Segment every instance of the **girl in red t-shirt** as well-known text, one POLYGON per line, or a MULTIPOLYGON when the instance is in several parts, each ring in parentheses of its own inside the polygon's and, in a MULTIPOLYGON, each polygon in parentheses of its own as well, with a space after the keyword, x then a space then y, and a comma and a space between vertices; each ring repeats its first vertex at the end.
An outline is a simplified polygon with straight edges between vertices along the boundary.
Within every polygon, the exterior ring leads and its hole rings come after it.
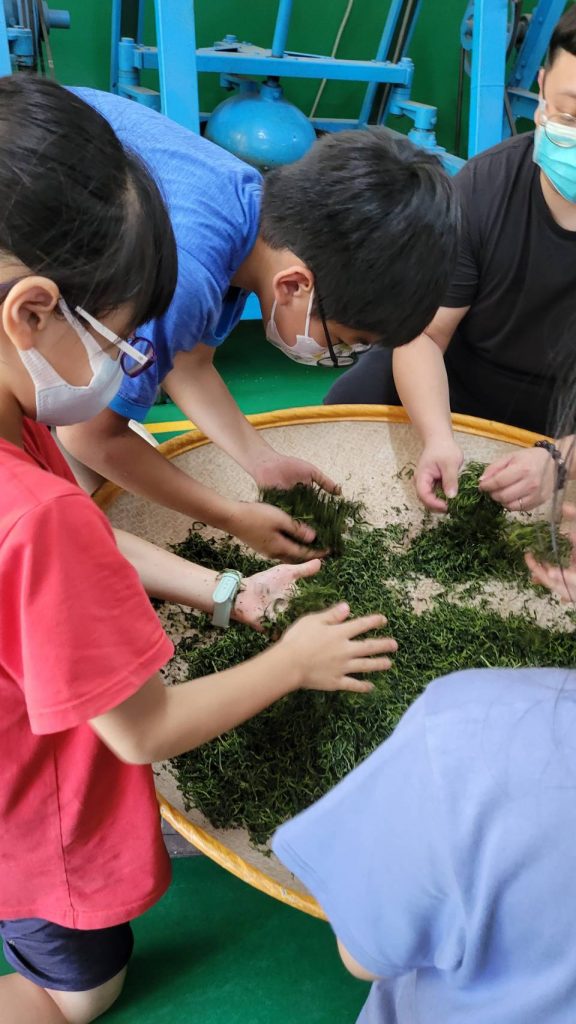
MULTIPOLYGON (((129 921, 158 899, 169 883, 169 865, 161 837, 150 763, 178 754, 220 734, 296 688, 369 690, 357 674, 389 667, 392 639, 355 639, 384 622, 379 614, 349 622, 346 604, 302 619, 265 653, 231 670, 166 689, 158 673, 173 651, 143 590, 210 609, 215 575, 125 534, 118 543, 140 574, 123 557, 105 517, 71 479, 45 425, 65 425, 91 418, 110 402, 124 373, 145 373, 155 353, 132 337, 135 327, 165 311, 175 287, 177 272, 174 240, 163 200, 146 169, 122 146, 105 120, 82 101, 54 83, 22 75, 0 79, 0 775, 0 929, 6 957, 17 973, 0 978, 1 1024, 84 1024, 106 1010, 120 993, 132 945, 129 921)), ((280 591, 301 574, 318 571, 318 561, 304 568, 276 567, 264 580, 252 579, 237 608, 237 616, 255 624, 267 590, 280 591)))

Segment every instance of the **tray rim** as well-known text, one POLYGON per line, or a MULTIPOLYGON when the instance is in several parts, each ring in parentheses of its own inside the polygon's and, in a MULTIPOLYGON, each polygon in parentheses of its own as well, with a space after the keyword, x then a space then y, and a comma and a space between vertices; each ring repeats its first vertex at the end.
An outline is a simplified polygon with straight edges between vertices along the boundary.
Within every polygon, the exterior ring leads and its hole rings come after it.
MULTIPOLYGON (((320 919, 327 919, 318 902, 311 896, 286 887, 249 863, 199 826, 192 823, 156 789, 161 817, 198 850, 232 874, 259 890, 294 908, 320 919)), ((409 416, 401 406, 381 405, 337 405, 297 407, 249 415, 245 418, 257 429, 262 429, 347 420, 352 421, 410 424, 409 416)), ((531 447, 542 435, 520 428, 490 420, 459 414, 451 414, 452 427, 460 432, 506 442, 522 447, 531 447)), ((193 449, 212 443, 198 428, 194 429, 160 444, 158 449, 168 460, 193 449)), ((93 499, 104 512, 126 488, 106 481, 94 492, 93 499)))

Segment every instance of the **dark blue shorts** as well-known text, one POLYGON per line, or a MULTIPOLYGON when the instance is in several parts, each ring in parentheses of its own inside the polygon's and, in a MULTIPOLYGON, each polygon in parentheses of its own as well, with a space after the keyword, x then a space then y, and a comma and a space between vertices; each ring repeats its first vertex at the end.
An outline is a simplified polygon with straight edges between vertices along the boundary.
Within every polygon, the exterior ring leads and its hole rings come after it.
POLYGON ((96 988, 111 979, 127 965, 133 949, 133 936, 130 924, 125 923, 109 928, 94 930, 80 930, 68 928, 39 918, 0 920, 0 936, 3 941, 3 952, 8 963, 20 974, 41 987, 60 991, 79 992, 96 988))

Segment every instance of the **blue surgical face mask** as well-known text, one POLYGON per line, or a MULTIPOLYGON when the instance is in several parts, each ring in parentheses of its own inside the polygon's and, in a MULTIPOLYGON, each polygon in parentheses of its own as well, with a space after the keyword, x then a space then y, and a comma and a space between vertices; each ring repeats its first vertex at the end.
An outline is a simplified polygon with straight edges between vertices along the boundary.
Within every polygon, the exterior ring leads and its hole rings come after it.
POLYGON ((541 169, 555 190, 570 203, 576 203, 576 132, 573 128, 555 125, 553 130, 559 134, 560 144, 553 142, 546 133, 545 128, 541 124, 536 127, 535 134, 533 160, 541 169))

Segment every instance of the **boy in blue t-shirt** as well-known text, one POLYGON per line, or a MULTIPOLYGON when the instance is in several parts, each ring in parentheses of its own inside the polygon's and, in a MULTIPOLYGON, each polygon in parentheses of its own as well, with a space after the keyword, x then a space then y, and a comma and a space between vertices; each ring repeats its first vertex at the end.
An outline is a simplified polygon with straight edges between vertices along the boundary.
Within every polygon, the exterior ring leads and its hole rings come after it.
POLYGON ((318 142, 302 160, 261 177, 258 171, 218 147, 159 114, 129 100, 84 88, 75 92, 107 118, 121 141, 147 163, 167 200, 178 248, 179 274, 175 296, 167 313, 137 332, 153 342, 157 356, 154 368, 123 384, 111 407, 91 422, 59 431, 66 447, 75 457, 128 489, 233 534, 263 554, 293 561, 311 557, 312 530, 269 505, 234 501, 203 486, 161 456, 128 427, 129 419, 143 422, 161 384, 180 409, 253 477, 260 488, 315 481, 329 491, 337 484, 310 463, 277 453, 245 419, 213 364, 214 352, 240 320, 248 293, 255 292, 259 300, 267 338, 294 360, 312 363, 349 358, 351 349, 380 342, 397 345, 407 342, 426 326, 442 299, 452 268, 458 214, 450 182, 435 157, 382 129, 337 133, 318 142))

